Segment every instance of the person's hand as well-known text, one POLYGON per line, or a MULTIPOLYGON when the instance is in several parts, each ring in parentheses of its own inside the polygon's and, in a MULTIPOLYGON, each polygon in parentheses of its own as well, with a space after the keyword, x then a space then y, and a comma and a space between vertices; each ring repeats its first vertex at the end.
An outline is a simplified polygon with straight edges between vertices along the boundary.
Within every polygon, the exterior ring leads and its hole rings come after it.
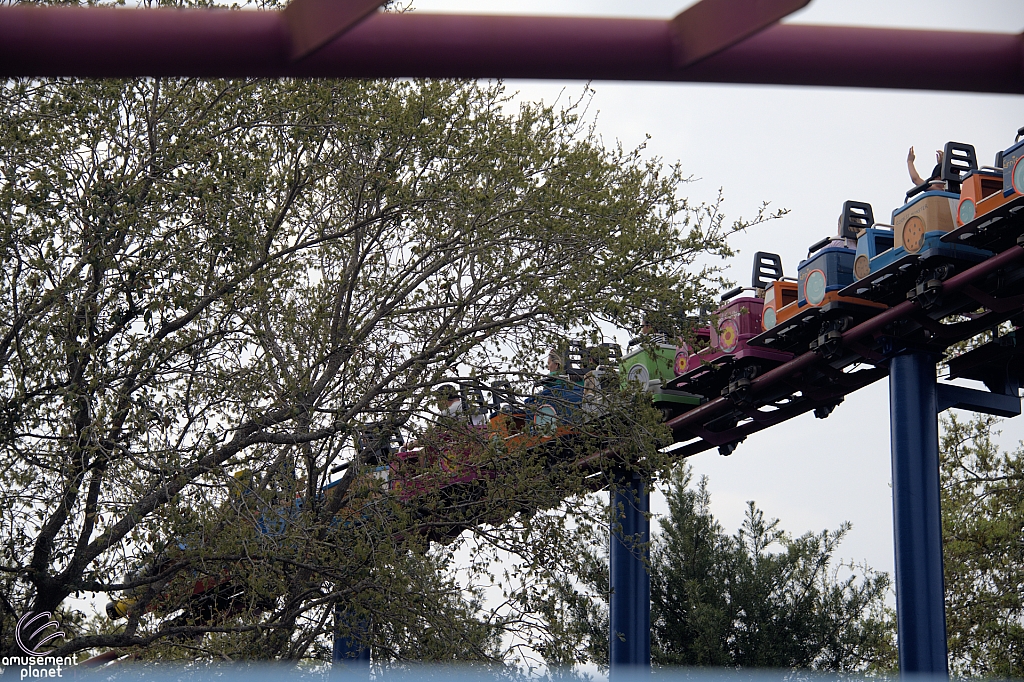
POLYGON ((915 158, 914 147, 912 146, 909 148, 907 160, 908 164, 912 164, 915 162, 915 158))
POLYGON ((944 156, 943 150, 936 150, 936 162, 937 164, 941 164, 943 160, 943 156, 944 156))

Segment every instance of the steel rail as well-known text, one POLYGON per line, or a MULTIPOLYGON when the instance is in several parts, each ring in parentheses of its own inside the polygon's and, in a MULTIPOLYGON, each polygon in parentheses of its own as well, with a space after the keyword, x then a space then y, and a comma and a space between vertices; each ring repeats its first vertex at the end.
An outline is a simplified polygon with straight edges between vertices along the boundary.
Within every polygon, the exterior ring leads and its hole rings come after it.
MULTIPOLYGON (((1024 255, 1024 247, 1014 246, 954 276, 942 283, 942 292, 947 293, 955 293, 977 280, 1013 263, 1024 255)), ((843 333, 843 344, 858 341, 879 331, 889 324, 905 317, 912 310, 919 307, 915 301, 907 300, 843 333)))
MULTIPOLYGON (((942 292, 955 293, 1024 257, 1024 247, 1014 246, 952 277, 942 284, 942 292)), ((881 331, 890 324, 905 319, 920 308, 916 301, 907 300, 844 332, 842 338, 844 345, 858 342, 881 331)), ((755 396, 774 385, 797 375, 818 364, 827 362, 821 355, 813 351, 807 351, 796 358, 753 379, 750 386, 750 394, 755 396)), ((688 427, 695 428, 733 409, 735 405, 726 397, 718 397, 668 421, 667 425, 675 432, 687 431, 688 427)))
POLYGON ((0 75, 10 77, 78 76, 83 77, 426 77, 584 79, 698 82, 893 88, 1024 94, 1024 42, 1019 34, 891 29, 777 24, 692 66, 675 68, 678 49, 670 20, 572 17, 455 15, 419 13, 381 13, 372 16, 306 58, 295 60, 287 23, 280 12, 203 9, 122 9, 118 8, 14 5, 0 8, 0 75))

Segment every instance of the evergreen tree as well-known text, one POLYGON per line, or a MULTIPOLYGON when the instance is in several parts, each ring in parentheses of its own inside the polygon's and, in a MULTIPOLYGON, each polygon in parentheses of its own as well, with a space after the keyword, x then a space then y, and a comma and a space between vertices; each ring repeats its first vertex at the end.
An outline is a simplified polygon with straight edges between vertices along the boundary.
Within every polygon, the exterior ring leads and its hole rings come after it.
MULTIPOLYGON (((689 467, 683 464, 672 472, 667 491, 669 514, 660 521, 661 533, 654 537, 651 554, 652 658, 655 665, 804 669, 828 671, 883 671, 895 669, 895 629, 892 614, 883 601, 891 583, 887 574, 834 561, 836 550, 851 526, 793 537, 750 502, 744 522, 738 532, 729 536, 712 514, 706 478, 694 484, 689 467)), ((561 628, 594 661, 607 665, 607 559, 592 551, 589 569, 576 586, 564 586, 558 597, 564 607, 547 611, 571 622, 561 628)), ((568 663, 564 651, 553 662, 568 663)))
POLYGON ((943 422, 941 472, 946 613, 951 672, 958 675, 996 677, 1024 677, 1024 446, 1011 452, 1002 452, 992 440, 993 428, 999 421, 990 416, 976 416, 965 423, 952 416, 943 422))
POLYGON ((669 515, 660 521, 662 532, 652 551, 652 655, 656 663, 678 665, 806 669, 848 671, 891 667, 892 660, 892 626, 883 601, 889 585, 888 575, 833 562, 837 548, 851 527, 845 523, 837 530, 808 533, 796 538, 781 529, 777 519, 769 519, 750 501, 744 522, 736 535, 726 535, 711 513, 706 478, 693 487, 688 467, 678 467, 668 489, 669 515))
POLYGON ((677 468, 678 475, 668 494, 669 516, 661 522, 661 533, 652 553, 652 655, 660 664, 672 665, 727 666, 730 662, 723 637, 728 629, 730 608, 727 597, 729 567, 723 563, 729 551, 729 539, 709 508, 710 498, 706 479, 702 478, 695 488, 691 487, 691 472, 687 466, 677 468))

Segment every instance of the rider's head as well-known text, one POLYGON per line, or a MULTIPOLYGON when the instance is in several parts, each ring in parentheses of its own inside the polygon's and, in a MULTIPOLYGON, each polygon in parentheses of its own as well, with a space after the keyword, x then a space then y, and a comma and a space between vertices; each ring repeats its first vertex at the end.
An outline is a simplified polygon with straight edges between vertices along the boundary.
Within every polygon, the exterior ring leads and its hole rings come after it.
POLYGON ((457 387, 451 384, 442 384, 435 389, 435 394, 439 407, 443 409, 447 409, 460 399, 457 387))
POLYGON ((550 350, 547 359, 547 367, 549 372, 562 372, 564 369, 564 362, 561 354, 554 350, 550 350))

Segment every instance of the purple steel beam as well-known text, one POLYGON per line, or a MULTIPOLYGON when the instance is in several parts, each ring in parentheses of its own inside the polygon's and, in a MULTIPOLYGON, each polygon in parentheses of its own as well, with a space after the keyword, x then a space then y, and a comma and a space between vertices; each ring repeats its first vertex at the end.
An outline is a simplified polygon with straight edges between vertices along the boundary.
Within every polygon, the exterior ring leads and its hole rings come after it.
POLYGON ((811 0, 761 0, 753 2, 749 0, 702 0, 681 13, 671 20, 674 47, 673 64, 677 69, 689 66, 732 46, 757 33, 807 5, 811 0))
POLYGON ((1016 34, 951 32, 795 25, 775 25, 688 68, 675 69, 671 21, 635 19, 448 15, 376 13, 307 58, 292 62, 288 27, 280 12, 15 6, 0 7, 0 76, 14 76, 389 77, 532 78, 674 81, 898 88, 1007 93, 1024 93, 1022 37, 1016 34))
MULTIPOLYGON (((810 367, 824 361, 820 355, 812 351, 808 351, 788 362, 767 372, 751 381, 751 391, 757 393, 781 381, 797 375, 810 367)), ((686 431, 689 426, 698 427, 727 412, 734 408, 734 403, 726 397, 717 397, 665 423, 674 431, 686 431)))
POLYGON ((678 458, 685 458, 703 452, 719 445, 736 441, 780 423, 796 417, 820 407, 825 406, 886 376, 886 371, 865 370, 857 373, 865 375, 854 384, 835 391, 831 396, 796 404, 758 415, 756 419, 723 432, 715 432, 710 439, 705 437, 707 433, 704 429, 699 427, 693 430, 701 432, 693 435, 699 439, 671 450, 670 454, 678 458))
MULTIPOLYGON (((946 293, 954 293, 965 289, 973 283, 1024 258, 1024 247, 1013 246, 979 264, 952 277, 943 283, 942 290, 946 293)), ((844 332, 842 336, 844 345, 855 343, 881 332, 889 324, 912 316, 919 308, 918 302, 907 300, 844 332)), ((699 438, 699 433, 687 429, 699 430, 702 425, 734 408, 734 404, 726 397, 717 397, 665 423, 675 432, 688 432, 699 438)), ((808 351, 792 360, 769 371, 751 381, 750 391, 754 396, 776 384, 798 375, 813 366, 825 362, 817 352, 808 351)))
POLYGON ((387 0, 292 0, 281 13, 288 26, 291 46, 290 57, 295 60, 305 57, 332 41, 359 23, 384 4, 387 0))

